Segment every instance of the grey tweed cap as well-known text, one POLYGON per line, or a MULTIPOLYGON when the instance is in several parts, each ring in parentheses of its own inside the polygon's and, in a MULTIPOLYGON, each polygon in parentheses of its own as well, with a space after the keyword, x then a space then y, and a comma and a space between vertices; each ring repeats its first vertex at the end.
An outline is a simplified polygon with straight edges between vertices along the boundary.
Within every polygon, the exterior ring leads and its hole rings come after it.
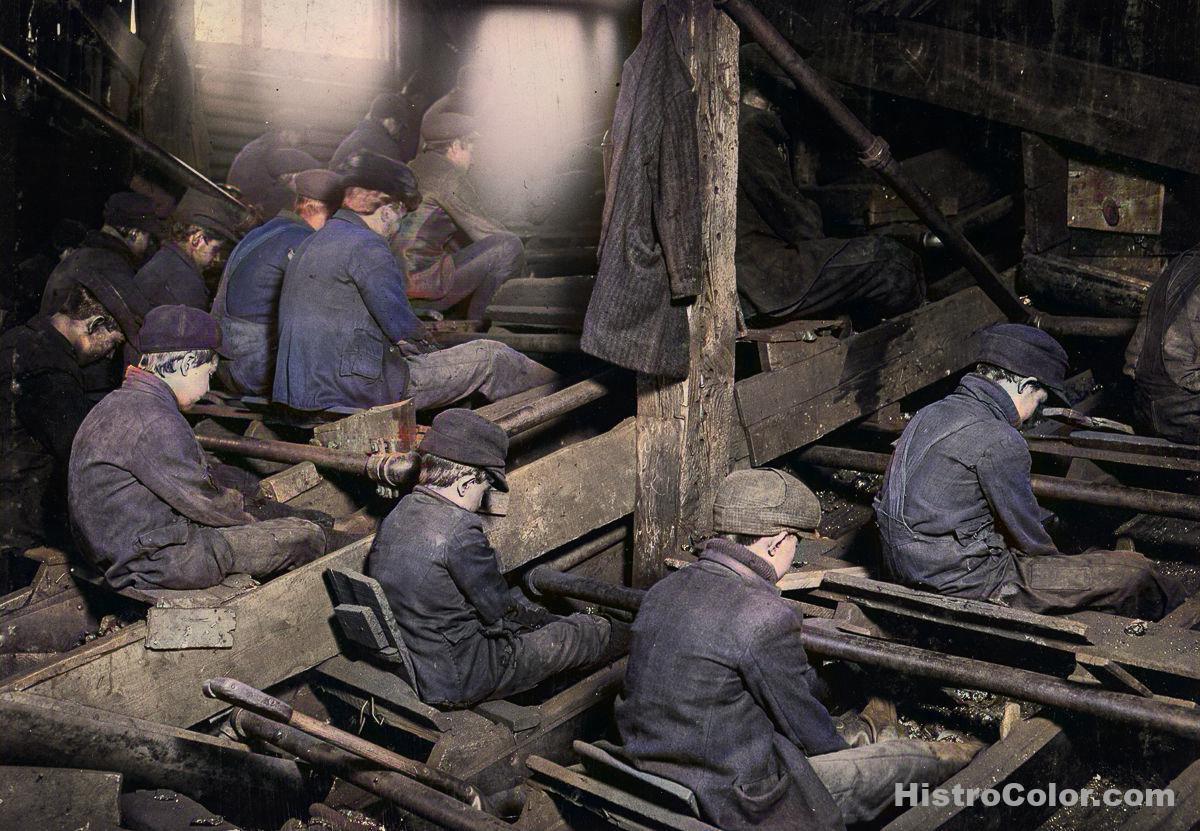
POLYGON ((818 526, 821 516, 820 504, 814 493, 795 477, 774 469, 763 468, 734 471, 724 479, 718 489, 714 506, 713 524, 715 532, 743 534, 757 536, 771 536, 783 531, 810 531, 818 526))

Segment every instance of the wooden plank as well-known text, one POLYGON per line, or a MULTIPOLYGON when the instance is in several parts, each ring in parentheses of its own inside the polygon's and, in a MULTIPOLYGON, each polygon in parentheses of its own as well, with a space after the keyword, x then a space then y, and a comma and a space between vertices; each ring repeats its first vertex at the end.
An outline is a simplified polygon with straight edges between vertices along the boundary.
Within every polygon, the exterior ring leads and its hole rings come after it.
POLYGON ((1200 147, 1193 138, 1200 130, 1200 87, 1070 58, 1012 43, 906 21, 897 21, 893 32, 868 32, 848 25, 844 15, 815 15, 782 0, 764 0, 760 6, 792 39, 817 70, 837 80, 975 115, 1112 153, 1174 169, 1200 174, 1200 147), (1167 110, 1177 116, 1165 121, 1160 115, 1167 110))
POLYGON ((969 365, 975 353, 974 335, 981 329, 1004 318, 979 288, 972 288, 883 323, 807 360, 773 372, 761 373, 736 383, 735 391, 738 409, 754 464, 763 464, 813 441, 847 423, 871 413, 969 365))
MULTIPOLYGON (((1068 738, 1059 726, 1043 717, 1018 723, 1004 739, 980 752, 969 765, 939 787, 945 789, 1002 788, 1009 783, 1019 783, 1025 787, 1044 787, 1047 780, 1056 782, 1060 790, 1079 785, 1087 775, 1068 738)), ((913 807, 884 827, 884 831, 946 831, 1037 827, 1056 808, 1013 808, 1002 810, 977 803, 972 806, 950 804, 941 808, 932 804, 913 807)))
POLYGON ((0 827, 14 829, 90 829, 101 831, 117 828, 121 820, 119 803, 122 781, 121 774, 61 767, 29 767, 7 766, 0 777, 0 827))
POLYGON ((1025 234, 1022 249, 1027 253, 1041 253, 1055 248, 1068 242, 1067 209, 1068 160, 1043 138, 1033 133, 1022 132, 1022 161, 1024 182, 1025 234))
POLYGON ((1200 761, 1194 761, 1166 785, 1166 789, 1174 794, 1173 804, 1169 806, 1147 806, 1138 811, 1121 825, 1122 831, 1194 831, 1200 821, 1200 761))
POLYGON ((685 44, 698 101, 697 120, 703 251, 701 289, 689 311, 689 366, 687 379, 675 383, 639 375, 637 415, 637 497, 633 533, 633 585, 649 586, 663 574, 663 558, 690 546, 691 535, 710 529, 715 491, 729 470, 730 425, 733 413, 734 351, 738 312, 734 259, 736 212, 738 61, 738 30, 732 20, 709 4, 688 4, 688 16, 674 32, 678 42, 685 44))
POLYGON ((487 530, 489 540, 498 552, 504 571, 511 570, 545 553, 626 515, 633 510, 634 492, 635 424, 628 418, 609 432, 569 446, 521 467, 509 474, 509 500, 506 515, 487 530))
POLYGON ((1021 263, 1019 283, 1020 290, 1033 296, 1035 300, 1048 298, 1061 305, 1068 305, 1079 312, 1118 316, 1137 316, 1148 292, 1150 281, 1059 256, 1026 255, 1021 263))

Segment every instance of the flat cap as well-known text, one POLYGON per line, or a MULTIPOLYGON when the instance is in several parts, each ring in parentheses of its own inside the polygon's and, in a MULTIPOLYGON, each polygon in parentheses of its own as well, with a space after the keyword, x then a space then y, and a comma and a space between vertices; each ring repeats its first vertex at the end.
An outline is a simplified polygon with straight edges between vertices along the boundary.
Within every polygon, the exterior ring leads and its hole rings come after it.
POLYGON ((473 117, 465 114, 452 112, 436 113, 423 121, 421 128, 421 137, 423 141, 437 143, 448 142, 458 139, 472 139, 478 136, 477 123, 473 117))
POLYGON ((807 531, 817 528, 821 518, 821 508, 816 496, 808 487, 791 475, 774 469, 763 468, 735 471, 726 476, 718 488, 714 506, 713 525, 715 532, 758 536, 772 536, 782 531, 807 531))
POLYGON ((104 223, 116 227, 141 229, 157 237, 164 236, 166 229, 161 217, 157 213, 155 202, 150 197, 130 191, 113 193, 106 202, 103 213, 104 223))
POLYGON ((357 187, 385 193, 408 204, 420 201, 420 192, 416 177, 407 165, 371 151, 364 150, 353 153, 336 171, 343 176, 345 187, 357 187))
POLYGON ((114 270, 106 270, 88 269, 81 272, 76 278, 79 285, 88 290, 114 319, 129 343, 136 343, 140 328, 151 307, 151 303, 132 278, 114 270))
POLYGON ((175 209, 173 216, 177 221, 202 228, 234 243, 240 238, 236 229, 243 219, 241 212, 236 207, 217 197, 206 194, 194 189, 189 189, 184 195, 175 209))
POLYGON ((504 467, 509 443, 507 435, 500 427, 471 410, 456 408, 440 412, 433 420, 431 426, 418 447, 418 451, 465 465, 485 469, 491 477, 496 488, 503 491, 508 490, 504 467))
POLYGON ((379 120, 388 118, 401 119, 413 109, 413 105, 407 96, 400 93, 383 93, 378 95, 373 99, 368 112, 368 117, 379 120))
POLYGON ((1068 366, 1068 355, 1061 345, 1050 335, 1043 330, 1027 325, 1007 323, 994 325, 980 333, 977 361, 998 366, 1024 377, 1033 377, 1052 394, 1069 406, 1064 385, 1068 366))
POLYGON ((299 171, 291 177, 290 185, 292 189, 298 196, 336 205, 341 203, 344 193, 345 183, 342 177, 332 171, 321 168, 299 171))
POLYGON ((222 349, 222 332, 217 320, 204 311, 183 305, 166 305, 153 308, 147 313, 138 335, 137 348, 142 354, 206 349, 212 349, 224 357, 229 357, 222 349))
POLYGON ((314 168, 320 168, 320 163, 315 158, 305 151, 292 147, 279 147, 274 149, 268 154, 266 167, 270 177, 277 179, 284 175, 314 168))

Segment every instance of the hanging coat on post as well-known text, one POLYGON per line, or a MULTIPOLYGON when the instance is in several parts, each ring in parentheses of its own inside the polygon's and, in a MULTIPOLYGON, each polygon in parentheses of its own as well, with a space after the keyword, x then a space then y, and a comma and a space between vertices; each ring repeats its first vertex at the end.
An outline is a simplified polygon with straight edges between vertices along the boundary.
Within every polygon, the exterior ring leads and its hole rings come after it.
POLYGON ((697 103, 689 72, 681 58, 671 24, 687 15, 688 0, 665 0, 645 29, 641 43, 625 63, 612 131, 615 145, 599 252, 599 270, 585 319, 581 344, 584 351, 614 364, 646 374, 679 379, 687 376, 689 341, 687 305, 701 287, 701 203, 696 116, 697 103))

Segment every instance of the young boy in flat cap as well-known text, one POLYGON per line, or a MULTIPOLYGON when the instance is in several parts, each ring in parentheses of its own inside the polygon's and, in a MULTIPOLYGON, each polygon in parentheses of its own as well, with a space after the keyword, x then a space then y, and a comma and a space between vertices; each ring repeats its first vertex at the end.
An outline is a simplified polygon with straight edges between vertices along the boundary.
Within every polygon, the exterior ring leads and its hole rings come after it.
POLYGON ((660 580, 649 590, 637 614, 623 692, 614 711, 625 754, 637 768, 682 784, 694 791, 704 819, 726 831, 745 829, 827 829, 872 819, 894 804, 896 784, 939 783, 967 764, 980 747, 978 743, 879 741, 884 725, 874 723, 867 743, 850 749, 818 696, 826 689, 807 660, 801 637, 802 614, 781 596, 776 584, 793 566, 799 532, 815 529, 821 514, 816 496, 796 478, 773 469, 731 472, 718 488, 712 520, 717 536, 706 543, 698 561, 660 580))
POLYGON ((274 400, 300 410, 320 410, 337 407, 372 407, 411 398, 417 410, 439 408, 459 402, 477 392, 492 401, 556 380, 558 374, 507 346, 492 340, 479 340, 440 350, 412 309, 406 293, 407 275, 386 244, 406 210, 416 206, 420 198, 412 172, 402 163, 365 151, 353 155, 339 171, 347 184, 341 207, 322 229, 307 239, 288 265, 280 298, 278 351, 273 389, 274 400))
POLYGON ((248 513, 242 493, 217 484, 193 432, 181 411, 193 405, 206 393, 221 350, 221 331, 216 321, 205 312, 184 306, 160 306, 149 312, 139 334, 140 364, 127 370, 123 386, 106 396, 85 418, 74 439, 69 466, 69 513, 74 537, 84 556, 101 571, 112 588, 202 589, 216 585, 233 572, 263 577, 312 560, 323 552, 326 540, 322 526, 296 516, 258 521, 248 513))
POLYGON ((562 618, 515 600, 503 578, 477 512, 488 489, 508 490, 504 469, 509 439, 499 427, 468 409, 451 409, 437 415, 418 449, 422 456, 418 487, 401 500, 382 525, 368 557, 367 570, 383 587, 415 665, 414 687, 423 701, 440 706, 462 707, 519 693, 558 673, 592 664, 606 656, 610 642, 610 621, 581 613, 562 618))
POLYGON ((240 220, 236 210, 218 198, 195 190, 187 190, 173 213, 170 238, 136 274, 135 283, 148 300, 151 307, 165 305, 184 305, 205 311, 211 307, 210 287, 206 280, 206 272, 222 261, 238 240, 237 226, 240 220))
POLYGON ((1059 344, 1044 331, 1020 324, 1000 324, 981 333, 977 365, 950 396, 921 410, 907 425, 897 444, 874 506, 883 542, 884 563, 900 583, 923 590, 989 601, 1050 615, 1088 609, 1158 620, 1184 599, 1183 589, 1173 578, 1157 573, 1147 559, 1135 552, 1095 551, 1070 556, 1061 554, 1042 524, 1053 515, 1039 506, 1030 486, 1030 451, 1016 427, 1028 420, 1051 393, 1067 404, 1063 387, 1069 358, 1059 344))
POLYGON ((408 295, 432 308, 445 311, 469 297, 468 319, 483 319, 492 296, 505 281, 526 272, 525 250, 520 238, 487 214, 468 175, 472 165, 474 145, 478 135, 473 117, 447 111, 426 118, 422 128, 423 150, 410 164, 423 192, 421 204, 403 219, 391 242, 391 249, 404 264, 409 278, 408 295))
POLYGON ((248 233, 234 249, 226 265, 213 303, 212 314, 221 324, 225 348, 231 357, 220 365, 217 376, 222 384, 233 391, 270 397, 277 350, 278 309, 283 280, 289 263, 303 241, 322 228, 341 202, 345 186, 341 177, 329 170, 315 168, 302 171, 291 177, 290 189, 294 192, 291 207, 248 233))

